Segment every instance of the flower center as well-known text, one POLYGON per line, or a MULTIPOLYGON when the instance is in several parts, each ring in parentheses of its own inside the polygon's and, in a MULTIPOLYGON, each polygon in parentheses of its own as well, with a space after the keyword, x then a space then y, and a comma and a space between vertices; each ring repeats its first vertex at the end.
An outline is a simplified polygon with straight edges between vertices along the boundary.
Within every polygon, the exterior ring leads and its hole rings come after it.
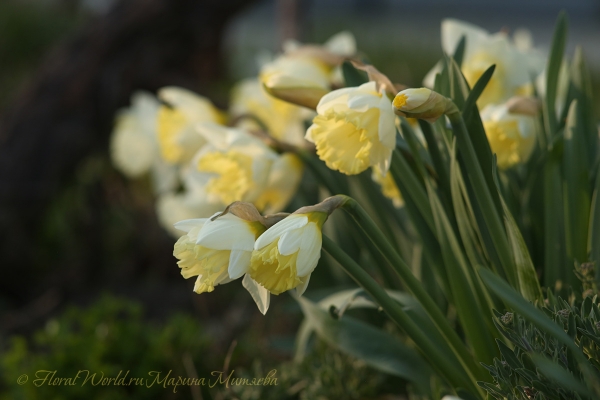
POLYGON ((249 273, 252 278, 271 292, 276 295, 296 287, 305 281, 306 277, 297 277, 296 262, 298 255, 298 251, 289 255, 280 255, 278 248, 278 240, 276 240, 259 250, 255 250, 252 255, 249 273))
POLYGON ((243 200, 244 195, 250 191, 254 185, 252 177, 252 157, 238 152, 233 149, 225 153, 217 152, 211 152, 204 155, 198 162, 198 171, 213 173, 218 174, 209 181, 206 189, 208 193, 217 195, 223 203, 229 204, 235 201, 239 201, 243 200))
POLYGON ((333 110, 329 110, 325 115, 318 115, 314 118, 312 134, 319 158, 323 160, 330 169, 338 170, 348 175, 357 174, 367 169, 370 163, 371 150, 375 141, 379 140, 378 133, 379 109, 372 108, 364 112, 357 112, 349 110, 344 113, 337 113, 333 110))
POLYGON ((193 276, 198 276, 194 289, 196 293, 212 292, 214 287, 228 278, 228 268, 231 250, 217 250, 197 245, 190 239, 188 235, 184 235, 175 243, 173 256, 180 260, 177 263, 181 269, 182 276, 187 279, 193 276))
POLYGON ((401 109, 402 107, 406 105, 407 100, 407 96, 405 94, 401 94, 401 95, 396 96, 393 101, 393 106, 397 108, 397 109, 401 109))
POLYGON ((533 138, 524 138, 520 132, 518 121, 514 120, 507 120, 505 121, 485 121, 484 126, 490 145, 492 152, 496 153, 499 167, 503 169, 508 168, 523 161, 527 156, 533 144, 533 138))
POLYGON ((187 123, 187 119, 181 111, 165 106, 161 106, 158 112, 158 140, 162 157, 169 163, 176 163, 180 161, 183 156, 184 150, 178 141, 178 135, 187 123))

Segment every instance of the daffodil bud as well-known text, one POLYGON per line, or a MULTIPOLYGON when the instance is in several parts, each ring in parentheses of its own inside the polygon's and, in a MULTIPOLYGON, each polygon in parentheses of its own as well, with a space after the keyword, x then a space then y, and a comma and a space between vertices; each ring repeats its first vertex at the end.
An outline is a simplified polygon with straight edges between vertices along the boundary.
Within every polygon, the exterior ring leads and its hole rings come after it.
POLYGON ((341 32, 335 35, 322 46, 318 45, 303 45, 294 41, 289 41, 284 44, 285 53, 262 67, 260 74, 260 79, 265 89, 270 95, 290 103, 310 108, 315 109, 321 98, 330 91, 331 84, 339 74, 339 66, 345 58, 355 54, 356 48, 354 37, 348 32, 341 32))
POLYGON ((317 116, 313 119, 313 123, 307 131, 305 138, 316 145, 317 156, 331 169, 336 170, 348 175, 359 174, 370 166, 379 165, 382 171, 388 171, 392 153, 396 143, 395 138, 396 132, 394 124, 394 116, 390 101, 382 87, 378 92, 375 82, 369 82, 357 87, 352 87, 335 90, 324 96, 320 101, 317 107, 317 116))
POLYGON ((260 79, 263 84, 266 91, 273 96, 282 100, 295 104, 314 109, 322 97, 329 92, 330 80, 330 67, 318 60, 313 58, 297 56, 287 56, 283 55, 274 61, 264 66, 260 74, 260 79))
POLYGON ((420 88, 418 89, 405 89, 397 94, 393 101, 393 109, 395 114, 406 117, 422 119, 433 122, 446 113, 450 106, 451 102, 449 99, 436 92, 426 88, 420 88))
POLYGON ((303 207, 272 226, 258 238, 255 244, 248 274, 258 283, 272 293, 276 295, 295 288, 300 296, 306 289, 312 272, 316 266, 321 255, 322 237, 322 226, 330 214, 344 202, 344 198, 340 196, 333 196, 314 206, 303 207))
POLYGON ((289 103, 315 110, 321 98, 329 92, 329 90, 316 87, 295 87, 273 86, 269 87, 265 85, 265 90, 271 95, 276 98, 289 103))

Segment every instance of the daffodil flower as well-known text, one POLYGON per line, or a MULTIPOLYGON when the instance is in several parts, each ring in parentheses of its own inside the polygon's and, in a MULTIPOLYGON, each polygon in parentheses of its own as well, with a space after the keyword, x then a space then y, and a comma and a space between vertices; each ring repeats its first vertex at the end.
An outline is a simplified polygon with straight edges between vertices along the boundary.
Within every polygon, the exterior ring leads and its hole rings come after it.
POLYGON ((277 295, 291 289, 297 288, 298 294, 302 294, 307 286, 312 272, 316 266, 320 257, 322 240, 321 229, 327 217, 325 212, 314 212, 305 214, 292 214, 276 224, 259 237, 255 243, 250 265, 249 276, 272 293, 277 295))
POLYGON ((500 169, 506 169, 521 163, 527 161, 533 151, 536 141, 536 133, 535 118, 531 115, 521 114, 510 112, 509 108, 506 104, 495 106, 490 104, 482 110, 481 115, 483 124, 492 152, 496 154, 497 160, 497 164, 500 169))
POLYGON ((235 201, 242 201, 254 203, 260 206, 261 211, 277 212, 284 208, 295 193, 301 178, 303 166, 294 155, 279 155, 260 140, 243 130, 236 128, 228 128, 215 124, 206 124, 197 125, 198 133, 206 140, 206 144, 197 152, 189 166, 183 173, 186 188, 192 192, 198 191, 212 203, 220 202, 224 206, 235 201))
MULTIPOLYGON (((252 205, 245 203, 233 203, 222 213, 218 213, 209 218, 184 220, 176 223, 174 227, 186 233, 175 243, 173 255, 179 260, 178 265, 184 278, 197 276, 194 288, 195 293, 212 292, 217 285, 224 284, 241 277, 248 272, 255 241, 266 229, 262 217, 252 205)), ((244 285, 249 291, 263 314, 267 311, 269 304, 269 295, 267 291, 249 278, 244 278, 244 285)))
MULTIPOLYGON (((524 48, 522 41, 514 42, 503 32, 492 34, 472 24, 452 19, 442 20, 441 32, 442 36, 442 47, 445 53, 452 54, 463 35, 466 40, 466 44, 461 69, 469 85, 473 86, 481 76, 491 65, 495 64, 496 68, 493 75, 478 101, 479 107, 484 107, 489 104, 499 104, 516 95, 529 95, 532 89, 531 78, 539 75, 545 66, 545 57, 533 48, 524 48)), ((436 73, 442 68, 440 63, 434 69, 427 74, 424 84, 432 89, 436 73)))
POLYGON ((348 175, 355 175, 365 170, 370 166, 378 165, 384 173, 388 171, 391 159, 392 151, 395 146, 395 136, 394 115, 390 99, 386 95, 384 89, 378 91, 375 82, 369 82, 357 87, 344 88, 330 92, 321 99, 317 107, 317 115, 313 120, 312 126, 307 130, 306 139, 315 144, 319 158, 325 162, 329 168, 336 170, 348 175))
POLYGON ((329 215, 345 201, 343 196, 333 196, 314 206, 302 207, 282 220, 269 227, 255 242, 248 274, 252 279, 272 293, 277 295, 295 288, 298 295, 302 295, 306 289, 310 279, 311 274, 317 265, 321 255, 322 239, 322 227, 329 215))
POLYGON ((324 46, 310 45, 304 45, 290 40, 284 44, 285 53, 262 66, 259 77, 266 90, 272 95, 289 102, 311 108, 315 107, 321 97, 329 92, 332 82, 339 80, 340 74, 335 68, 340 65, 344 58, 352 56, 356 52, 354 37, 346 31, 332 37, 324 46))
POLYGON ((162 158, 168 163, 182 165, 188 162, 195 153, 205 142, 202 137, 198 135, 195 129, 195 124, 206 122, 223 123, 224 119, 220 113, 209 100, 190 91, 176 87, 166 87, 159 90, 158 97, 167 104, 161 106, 158 112, 158 139, 162 158))
POLYGON ((152 94, 140 91, 132 95, 130 107, 120 110, 116 119, 116 123, 111 138, 111 156, 113 165, 129 178, 136 178, 148 173, 152 176, 154 192, 161 193, 171 190, 176 186, 178 180, 175 168, 167 163, 160 157, 157 133, 156 115, 160 106, 159 102, 152 94))
POLYGON ((189 166, 185 180, 187 187, 202 186, 207 195, 221 202, 224 206, 235 201, 246 201, 251 202, 257 198, 267 184, 270 170, 273 163, 277 158, 277 154, 261 141, 242 129, 234 128, 229 128, 215 124, 199 124, 196 131, 207 143, 197 152, 189 166))
POLYGON ((282 211, 288 204, 297 191, 303 173, 304 165, 297 155, 290 153, 285 153, 278 156, 271 166, 271 168, 266 186, 257 198, 253 202, 260 211, 265 214, 272 214, 282 211))

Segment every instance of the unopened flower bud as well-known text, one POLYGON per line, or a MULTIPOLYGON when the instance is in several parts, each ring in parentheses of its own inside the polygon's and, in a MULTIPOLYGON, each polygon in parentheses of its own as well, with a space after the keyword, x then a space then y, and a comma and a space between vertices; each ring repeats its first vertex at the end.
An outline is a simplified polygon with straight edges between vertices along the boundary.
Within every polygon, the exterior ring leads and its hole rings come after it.
POLYGON ((393 101, 393 107, 395 114, 402 116, 422 119, 433 122, 446 113, 449 107, 452 103, 449 99, 436 92, 426 88, 420 88, 418 89, 405 89, 397 94, 393 101))
POLYGON ((291 87, 269 86, 265 85, 264 89, 272 96, 289 103, 309 108, 315 110, 321 98, 329 92, 329 90, 316 87, 291 87))

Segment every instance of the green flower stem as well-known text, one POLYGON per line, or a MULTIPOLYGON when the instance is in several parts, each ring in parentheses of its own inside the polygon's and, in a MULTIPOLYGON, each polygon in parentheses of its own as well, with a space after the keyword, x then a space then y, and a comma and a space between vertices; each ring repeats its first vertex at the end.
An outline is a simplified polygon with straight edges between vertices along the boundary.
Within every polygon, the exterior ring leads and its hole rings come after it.
POLYGON ((512 258, 512 256, 503 223, 494 206, 493 198, 485 180, 484 176, 464 121, 460 112, 456 106, 452 103, 450 111, 446 113, 451 123, 459 147, 463 156, 467 169, 467 173, 474 187, 474 192, 478 202, 481 207, 484 219, 489 229, 490 234, 500 260, 502 269, 513 287, 518 287, 518 279, 512 258))
POLYGON ((452 329, 445 316, 418 280, 412 273, 411 269, 398 254, 385 236, 360 205, 353 199, 345 195, 345 199, 341 206, 346 211, 352 216, 357 223, 365 232, 383 255, 393 267, 400 277, 404 285, 417 299, 422 305, 436 326, 448 342, 465 369, 469 374, 472 381, 485 379, 486 375, 481 367, 476 364, 472 356, 456 332, 452 329))
MULTIPOLYGON (((322 163, 311 154, 306 151, 298 151, 297 154, 304 162, 319 181, 331 195, 337 195, 345 192, 335 179, 332 179, 332 176, 325 171, 322 163)), ((388 268, 386 267, 387 261, 383 259, 381 254, 372 243, 366 243, 366 248, 373 258, 383 279, 392 287, 398 287, 398 280, 390 274, 388 268)), ((360 237, 360 232, 352 232, 351 236, 360 243, 364 239, 360 237)), ((377 205, 373 205, 377 208, 377 205)))
POLYGON ((432 232, 436 232, 436 229, 429 201, 425 189, 422 185, 404 157, 396 148, 393 152, 393 157, 390 168, 394 181, 401 179, 409 192, 424 219, 432 232))
POLYGON ((405 331, 421 350, 430 363, 432 367, 448 380, 453 387, 465 387, 474 394, 481 394, 480 390, 475 384, 473 379, 469 379, 459 368, 451 362, 443 357, 439 357, 439 349, 427 337, 413 320, 407 315, 399 304, 395 301, 348 255, 331 240, 327 236, 323 235, 323 249, 335 259, 337 260, 342 267, 365 291, 369 293, 372 297, 401 329, 405 331))

